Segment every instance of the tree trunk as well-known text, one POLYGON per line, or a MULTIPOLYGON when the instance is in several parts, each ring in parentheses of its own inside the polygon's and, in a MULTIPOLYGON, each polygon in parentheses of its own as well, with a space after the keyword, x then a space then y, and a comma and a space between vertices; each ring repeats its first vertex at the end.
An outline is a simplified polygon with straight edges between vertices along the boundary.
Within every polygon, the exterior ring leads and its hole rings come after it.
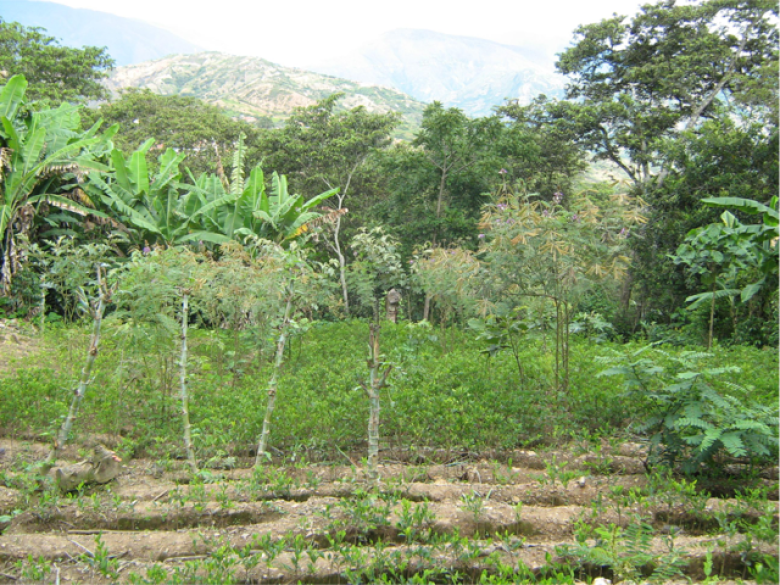
POLYGON ((180 368, 180 394, 184 444, 188 463, 195 474, 198 470, 197 463, 195 459, 191 438, 191 429, 189 416, 188 399, 188 394, 186 382, 187 348, 188 316, 188 293, 184 292, 182 295, 182 313, 181 318, 182 322, 181 345, 180 368))
POLYGON ((75 419, 78 413, 79 407, 90 381, 91 372, 99 350, 102 320, 108 295, 103 279, 101 266, 96 268, 98 284, 98 302, 93 312, 93 330, 86 362, 83 368, 79 382, 72 398, 68 413, 55 441, 53 448, 43 465, 42 472, 47 472, 55 463, 58 455, 64 447, 70 434, 75 419))
POLYGON ((46 291, 48 287, 46 284, 45 279, 46 273, 44 272, 40 277, 40 284, 41 292, 39 309, 40 315, 40 330, 39 332, 41 337, 44 337, 45 331, 45 319, 46 297, 46 291))
POLYGON ((443 205, 443 201, 446 183, 447 170, 443 168, 441 170, 441 177, 439 191, 437 199, 436 218, 440 219, 443 205))
POLYGON ((265 415, 255 463, 256 466, 261 464, 267 455, 267 447, 272 415, 274 410, 277 390, 277 377, 282 365, 292 307, 293 296, 291 290, 288 295, 283 321, 281 327, 276 350, 274 367, 267 391, 268 399, 266 413, 265 415))
POLYGON ((426 293, 425 298, 423 312, 423 320, 425 321, 429 321, 430 315, 431 297, 430 295, 426 293))
POLYGON ((380 401, 379 395, 380 389, 385 388, 387 377, 393 366, 388 366, 380 372, 382 364, 379 360, 380 353, 379 340, 379 325, 372 323, 369 327, 369 357, 368 361, 369 375, 369 384, 360 383, 369 398, 368 444, 367 473, 370 478, 374 479, 378 477, 377 465, 378 461, 380 401))
MULTIPOLYGON (((347 284, 346 279, 346 261, 340 245, 340 232, 341 216, 339 215, 336 219, 333 237, 333 248, 336 252, 339 264, 339 279, 342 291, 342 295, 344 302, 345 312, 348 317, 350 312, 347 284)), ((342 209, 343 203, 346 193, 342 196, 338 198, 338 209, 342 209)))
POLYGON ((712 292, 711 290, 712 296, 710 309, 709 324, 707 350, 710 351, 712 347, 713 338, 714 322, 714 318, 716 295, 715 297, 716 287, 716 279, 713 279, 712 292))

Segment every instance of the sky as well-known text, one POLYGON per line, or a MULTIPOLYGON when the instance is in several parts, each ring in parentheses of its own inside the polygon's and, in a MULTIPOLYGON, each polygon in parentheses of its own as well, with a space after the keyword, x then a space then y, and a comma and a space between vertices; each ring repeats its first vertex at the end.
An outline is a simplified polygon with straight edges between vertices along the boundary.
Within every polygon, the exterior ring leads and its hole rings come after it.
POLYGON ((142 20, 168 30, 204 48, 239 55, 258 56, 284 65, 302 67, 345 54, 391 30, 402 28, 425 29, 447 34, 476 37, 514 45, 543 49, 551 55, 565 47, 572 38, 572 33, 578 25, 597 22, 614 14, 631 15, 650 0, 455 0, 395 0, 391 2, 372 0, 222 0, 205 2, 201 0, 52 0, 71 7, 91 9, 142 20))

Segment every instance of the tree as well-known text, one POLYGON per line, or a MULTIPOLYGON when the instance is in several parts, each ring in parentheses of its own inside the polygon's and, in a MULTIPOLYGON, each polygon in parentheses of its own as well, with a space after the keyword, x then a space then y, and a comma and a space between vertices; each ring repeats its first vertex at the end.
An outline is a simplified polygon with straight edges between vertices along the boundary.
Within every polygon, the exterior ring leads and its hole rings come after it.
POLYGON ((56 104, 64 102, 82 102, 106 98, 107 92, 101 81, 114 64, 104 48, 91 47, 75 48, 61 46, 56 39, 45 34, 45 29, 37 27, 26 27, 18 23, 6 23, 0 17, 0 72, 4 76, 23 75, 29 83, 28 98, 35 100, 44 99, 56 104))
MULTIPOLYGON (((666 318, 689 296, 700 291, 671 259, 690 231, 720 221, 719 211, 705 204, 708 198, 728 196, 767 203, 778 190, 778 128, 757 123, 741 124, 738 118, 717 118, 703 122, 697 129, 683 132, 677 140, 667 142, 665 153, 668 173, 663 184, 649 191, 647 199, 652 205, 647 224, 633 243, 634 266, 632 273, 640 294, 637 298, 644 307, 643 313, 659 320, 666 318)), ((752 314, 760 303, 750 306, 740 305, 736 307, 738 322, 745 321, 745 310, 752 314)), ((759 311, 755 315, 756 320, 769 319, 769 314, 759 311)), ((748 219, 743 209, 736 212, 740 220, 748 219)))
POLYGON ((438 178, 438 187, 436 193, 435 216, 440 220, 444 208, 447 191, 450 184, 459 174, 477 164, 486 156, 489 144, 500 132, 501 126, 496 117, 471 120, 458 108, 445 109, 440 102, 433 102, 424 111, 420 130, 414 139, 414 145, 422 148, 427 162, 437 170, 438 178))
MULTIPOLYGON (((777 62, 778 33, 771 16, 777 16, 777 4, 768 0, 709 0, 694 4, 677 4, 676 0, 666 0, 655 5, 646 5, 630 22, 618 15, 599 23, 581 26, 575 32, 575 44, 561 54, 556 68, 572 80, 566 90, 570 101, 557 103, 553 109, 557 119, 568 120, 579 136, 580 143, 601 158, 609 159, 623 169, 637 185, 645 187, 656 178, 661 182, 668 172, 662 153, 664 141, 679 134, 680 130, 696 128, 702 120, 715 116, 728 100, 743 99, 741 107, 763 110, 774 107, 767 101, 755 102, 755 81, 760 80, 776 85, 766 70, 767 63, 777 62)), ((771 101, 777 102, 776 90, 771 101)))
POLYGON ((569 125, 552 115, 548 107, 552 103, 544 96, 538 96, 531 105, 521 106, 517 100, 509 101, 497 109, 497 114, 508 120, 507 126, 497 141, 494 147, 505 172, 504 181, 511 185, 521 180, 527 191, 538 193, 550 201, 556 192, 566 193, 571 192, 573 178, 586 167, 584 153, 569 125))
POLYGON ((709 326, 707 338, 707 351, 712 349, 716 300, 727 296, 731 302, 733 319, 736 319, 734 308, 734 299, 741 292, 736 288, 737 272, 740 267, 745 269, 745 262, 741 259, 749 253, 738 241, 734 233, 734 215, 724 211, 722 224, 713 224, 691 231, 673 258, 674 262, 686 266, 688 273, 699 278, 708 291, 688 297, 689 309, 695 308, 704 302, 709 302, 709 326))
POLYGON ((151 136, 155 137, 155 148, 172 148, 187 155, 186 164, 196 177, 205 172, 216 173, 232 156, 237 137, 241 134, 245 135, 246 158, 252 166, 258 162, 262 153, 259 148, 260 128, 248 122, 231 118, 219 108, 205 103, 195 98, 180 95, 168 96, 157 95, 148 90, 130 88, 123 91, 119 97, 96 108, 85 110, 82 117, 86 125, 101 119, 110 124, 119 124, 120 129, 114 139, 115 147, 124 152, 132 152, 151 136))
MULTIPOLYGON (((329 189, 340 188, 333 201, 336 210, 344 209, 348 199, 355 199, 355 190, 365 197, 373 178, 366 170, 366 162, 370 156, 390 143, 390 133, 397 126, 399 119, 396 113, 376 114, 368 112, 361 106, 345 112, 334 112, 337 102, 344 95, 336 93, 307 108, 298 108, 288 120, 282 130, 270 133, 267 138, 268 149, 272 153, 267 160, 272 166, 290 174, 293 182, 306 194, 312 194, 321 190, 323 186, 329 189)), ((339 264, 339 276, 345 308, 349 313, 349 300, 346 277, 346 261, 341 235, 343 214, 335 214, 332 231, 325 240, 328 247, 337 257, 339 264)))

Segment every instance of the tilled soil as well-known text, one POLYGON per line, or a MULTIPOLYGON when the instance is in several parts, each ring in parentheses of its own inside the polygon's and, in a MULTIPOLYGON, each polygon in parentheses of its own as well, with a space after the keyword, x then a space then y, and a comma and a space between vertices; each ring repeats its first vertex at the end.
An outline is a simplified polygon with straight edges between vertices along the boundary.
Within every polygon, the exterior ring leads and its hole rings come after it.
MULTIPOLYGON (((399 579, 425 574, 433 581, 458 576, 464 582, 478 581, 482 572, 499 573, 502 566, 517 567, 520 562, 538 575, 558 563, 576 567, 580 577, 602 575, 619 579, 607 565, 595 566, 582 550, 600 545, 586 527, 635 525, 640 517, 654 529, 643 549, 659 559, 678 557, 680 570, 694 580, 704 579, 704 564, 709 552, 715 573, 727 578, 747 575, 746 536, 719 532, 716 512, 723 519, 760 513, 731 498, 709 499, 666 491, 648 482, 637 447, 627 446, 611 457, 555 453, 556 468, 544 469, 552 454, 515 452, 511 466, 483 461, 424 466, 389 464, 380 466, 380 480, 372 481, 356 466, 310 465, 302 468, 270 466, 257 472, 247 468, 210 472, 203 483, 181 470, 166 470, 150 460, 130 460, 116 480, 77 496, 61 496, 23 484, 19 461, 40 459, 47 445, 0 440, 0 470, 8 487, 0 487, 0 516, 8 515, 0 541, 0 582, 17 583, 38 576, 33 569, 41 567, 46 582, 134 582, 163 582, 177 574, 180 581, 280 583, 298 582, 323 583, 372 582, 383 575, 399 579), (565 546, 580 548, 575 554, 563 555, 565 546)), ((777 545, 751 541, 751 551, 777 555, 777 545)), ((624 541, 617 542, 616 547, 628 555, 624 541)))

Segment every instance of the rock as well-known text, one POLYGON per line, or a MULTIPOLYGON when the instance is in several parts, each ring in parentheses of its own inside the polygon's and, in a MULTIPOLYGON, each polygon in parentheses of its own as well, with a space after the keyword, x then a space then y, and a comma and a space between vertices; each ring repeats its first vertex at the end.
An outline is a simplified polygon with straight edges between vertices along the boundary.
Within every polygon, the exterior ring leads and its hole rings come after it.
POLYGON ((121 471, 121 459, 113 452, 100 445, 95 445, 93 456, 89 459, 67 467, 53 469, 54 476, 59 487, 64 492, 73 491, 83 484, 90 484, 94 483, 101 484, 107 483, 115 478, 121 471))

